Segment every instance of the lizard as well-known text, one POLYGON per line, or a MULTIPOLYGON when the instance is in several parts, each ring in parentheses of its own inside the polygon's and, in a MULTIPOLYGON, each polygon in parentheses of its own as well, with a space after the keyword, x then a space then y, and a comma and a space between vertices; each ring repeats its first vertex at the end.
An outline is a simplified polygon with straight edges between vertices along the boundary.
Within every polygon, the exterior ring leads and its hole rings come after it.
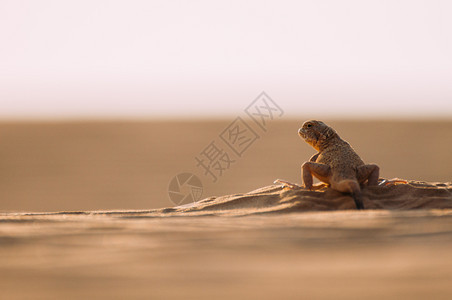
MULTIPOLYGON (((305 188, 311 190, 315 189, 313 182, 313 176, 330 186, 334 190, 345 193, 350 193, 354 200, 357 209, 365 209, 361 197, 361 185, 367 182, 368 186, 378 185, 379 173, 380 168, 375 164, 365 164, 349 143, 341 138, 334 129, 330 127, 321 121, 314 120, 310 120, 303 123, 302 127, 298 131, 299 136, 303 139, 317 151, 310 159, 301 166, 302 172, 302 178, 305 188)), ((275 183, 278 182, 290 188, 299 188, 299 186, 282 180, 276 180, 275 183)))

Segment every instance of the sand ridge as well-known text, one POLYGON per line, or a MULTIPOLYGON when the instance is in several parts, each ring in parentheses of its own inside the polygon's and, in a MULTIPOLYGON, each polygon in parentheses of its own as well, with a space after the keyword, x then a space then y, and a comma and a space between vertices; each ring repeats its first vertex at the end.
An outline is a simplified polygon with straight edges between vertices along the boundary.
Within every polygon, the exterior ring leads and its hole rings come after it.
MULTIPOLYGON (((309 212, 357 210, 351 195, 338 192, 328 187, 323 187, 318 190, 312 191, 304 189, 291 189, 285 188, 280 185, 270 185, 245 193, 206 198, 196 202, 179 206, 147 210, 79 211, 46 212, 38 213, 34 212, 26 213, 0 213, 0 216, 4 216, 10 219, 16 217, 33 217, 36 221, 36 217, 61 216, 69 217, 74 216, 119 216, 123 218, 134 217, 188 217, 211 216, 245 216, 267 214, 277 214, 309 212)), ((452 183, 431 183, 411 180, 406 184, 398 184, 387 186, 365 186, 362 190, 363 201, 367 210, 403 210, 426 209, 452 209, 452 183)))
MULTIPOLYGON (((301 189, 296 190, 284 188, 279 185, 269 185, 244 194, 237 194, 207 198, 191 204, 170 208, 155 210, 149 213, 162 216, 187 215, 247 215, 267 213, 278 213, 345 210, 356 209, 353 199, 350 195, 338 192, 330 188, 324 187, 316 191, 301 189)), ((365 209, 382 209, 399 210, 422 209, 441 209, 452 208, 452 183, 430 183, 418 181, 408 181, 408 183, 385 186, 364 187, 362 192, 365 209)))

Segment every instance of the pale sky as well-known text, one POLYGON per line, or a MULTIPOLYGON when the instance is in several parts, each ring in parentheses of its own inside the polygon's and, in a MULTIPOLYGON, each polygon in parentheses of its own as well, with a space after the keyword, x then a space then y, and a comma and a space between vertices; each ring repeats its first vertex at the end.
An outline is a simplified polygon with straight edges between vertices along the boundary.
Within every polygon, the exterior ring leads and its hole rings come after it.
POLYGON ((15 118, 178 117, 209 117, 237 115, 263 90, 283 108, 287 116, 327 116, 332 117, 372 115, 377 116, 401 116, 452 117, 452 1, 203 1, 103 1, 97 0, 79 1, 10 1, 0 0, 0 119, 15 118))

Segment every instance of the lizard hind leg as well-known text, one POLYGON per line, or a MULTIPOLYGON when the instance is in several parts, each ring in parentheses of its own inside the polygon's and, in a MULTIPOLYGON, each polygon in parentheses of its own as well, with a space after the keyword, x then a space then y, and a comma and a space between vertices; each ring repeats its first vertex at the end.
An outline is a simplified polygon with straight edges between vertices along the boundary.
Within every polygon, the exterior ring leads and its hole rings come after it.
POLYGON ((400 184, 408 184, 408 181, 406 180, 401 179, 397 178, 395 178, 388 180, 389 179, 384 179, 378 184, 381 186, 388 186, 400 184))
POLYGON ((378 184, 379 174, 379 170, 380 170, 378 166, 374 164, 366 164, 368 165, 363 165, 358 167, 357 170, 357 178, 359 183, 363 183, 367 180, 369 186, 374 186, 378 184))

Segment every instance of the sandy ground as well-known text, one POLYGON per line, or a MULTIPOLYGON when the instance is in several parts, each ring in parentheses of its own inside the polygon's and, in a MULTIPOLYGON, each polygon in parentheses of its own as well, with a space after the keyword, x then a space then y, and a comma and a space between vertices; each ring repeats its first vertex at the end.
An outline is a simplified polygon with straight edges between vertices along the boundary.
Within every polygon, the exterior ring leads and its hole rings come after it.
POLYGON ((451 299, 452 292, 452 210, 431 210, 394 211, 383 210, 291 213, 256 215, 237 217, 152 217, 153 212, 119 212, 71 214, 3 214, 0 218, 0 286, 2 299, 233 299, 451 299))
POLYGON ((213 197, 183 206, 144 211, 133 211, 38 213, 4 213, 0 215, 0 288, 5 299, 78 299, 82 298, 109 299, 329 299, 450 299, 452 295, 452 189, 451 183, 435 184, 411 181, 406 184, 363 188, 363 201, 367 211, 357 211, 350 196, 324 188, 314 191, 284 188, 276 184, 247 193, 213 197))

